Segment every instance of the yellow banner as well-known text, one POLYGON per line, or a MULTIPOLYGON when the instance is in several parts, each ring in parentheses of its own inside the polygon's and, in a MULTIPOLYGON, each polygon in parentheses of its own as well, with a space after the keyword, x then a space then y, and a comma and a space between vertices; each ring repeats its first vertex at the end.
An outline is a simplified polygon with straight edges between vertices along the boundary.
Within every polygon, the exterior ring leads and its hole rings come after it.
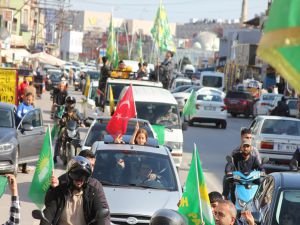
POLYGON ((0 102, 4 102, 8 103, 15 104, 17 99, 16 93, 17 87, 17 75, 16 70, 0 69, 0 102))

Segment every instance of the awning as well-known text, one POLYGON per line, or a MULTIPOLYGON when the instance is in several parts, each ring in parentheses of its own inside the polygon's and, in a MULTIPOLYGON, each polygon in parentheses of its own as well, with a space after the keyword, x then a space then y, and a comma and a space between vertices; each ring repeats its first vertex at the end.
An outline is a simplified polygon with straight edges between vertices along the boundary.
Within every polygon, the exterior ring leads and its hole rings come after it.
POLYGON ((31 54, 25 49, 23 48, 12 48, 8 49, 1 49, 1 55, 2 57, 6 57, 6 61, 9 62, 18 61, 22 62, 24 58, 29 58, 31 54))
POLYGON ((31 55, 30 57, 31 59, 39 61, 41 63, 48 64, 56 66, 63 66, 66 62, 62 60, 51 55, 44 52, 39 52, 41 53, 36 53, 31 55))
POLYGON ((11 38, 10 43, 11 48, 22 47, 26 47, 26 45, 22 36, 15 35, 11 35, 10 40, 11 38))

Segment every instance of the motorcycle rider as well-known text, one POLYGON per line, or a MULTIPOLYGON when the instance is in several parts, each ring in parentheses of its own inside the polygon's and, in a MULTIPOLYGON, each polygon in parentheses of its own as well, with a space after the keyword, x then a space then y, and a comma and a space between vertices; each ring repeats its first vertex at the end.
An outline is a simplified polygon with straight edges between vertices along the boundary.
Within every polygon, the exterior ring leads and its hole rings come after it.
POLYGON ((92 172, 91 166, 89 160, 81 156, 77 156, 70 167, 67 172, 68 180, 66 183, 61 183, 56 187, 48 190, 45 199, 45 208, 43 211, 45 217, 50 223, 42 219, 39 225, 46 225, 50 224, 57 225, 65 224, 80 225, 84 224, 103 225, 104 223, 102 212, 103 213, 99 190, 90 184, 89 180, 91 176, 92 172))
POLYGON ((61 82, 58 86, 58 88, 54 88, 53 93, 53 104, 51 110, 51 119, 55 118, 54 117, 55 108, 60 105, 65 105, 66 101, 66 97, 68 96, 68 92, 67 92, 65 83, 63 82, 61 82))
MULTIPOLYGON (((76 103, 76 99, 72 96, 67 96, 65 101, 66 103, 65 107, 65 111, 60 121, 59 120, 60 128, 59 137, 58 137, 55 148, 54 161, 55 164, 57 162, 56 157, 57 156, 59 155, 59 151, 61 146, 64 148, 62 149, 66 149, 66 141, 67 133, 66 129, 65 129, 68 122, 68 121, 72 120, 76 121, 79 126, 84 127, 83 121, 83 117, 75 107, 76 103)), ((65 160, 64 162, 65 166, 67 162, 65 160)))
MULTIPOLYGON (((243 139, 242 143, 242 147, 241 151, 236 153, 232 156, 233 160, 233 163, 229 162, 226 164, 225 169, 225 174, 227 175, 231 175, 233 171, 239 171, 245 174, 255 170, 263 171, 263 168, 257 157, 253 156, 251 153, 253 149, 251 147, 251 140, 247 139, 243 139)), ((224 179, 223 191, 223 195, 227 198, 229 195, 229 193, 231 193, 232 201, 235 202, 234 189, 233 185, 230 185, 229 181, 226 179, 224 179)))

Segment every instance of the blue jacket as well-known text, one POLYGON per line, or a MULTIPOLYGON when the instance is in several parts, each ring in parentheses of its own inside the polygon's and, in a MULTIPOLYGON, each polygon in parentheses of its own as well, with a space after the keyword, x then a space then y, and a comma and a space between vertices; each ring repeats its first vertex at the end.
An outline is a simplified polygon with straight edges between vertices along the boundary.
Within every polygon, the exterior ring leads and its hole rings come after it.
POLYGON ((20 120, 21 119, 23 118, 25 114, 34 109, 35 108, 31 105, 27 105, 23 102, 18 106, 17 111, 17 116, 20 120))

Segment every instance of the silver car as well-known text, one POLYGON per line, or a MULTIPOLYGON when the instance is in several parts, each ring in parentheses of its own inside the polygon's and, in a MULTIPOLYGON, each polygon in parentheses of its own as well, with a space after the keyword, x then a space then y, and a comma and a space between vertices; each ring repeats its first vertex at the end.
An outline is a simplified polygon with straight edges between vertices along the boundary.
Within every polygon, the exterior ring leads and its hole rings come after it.
POLYGON ((93 177, 97 179, 102 183, 110 209, 111 218, 111 222, 115 224, 149 224, 151 216, 157 209, 165 208, 177 210, 177 206, 182 194, 180 183, 176 168, 169 149, 163 146, 158 146, 154 144, 153 146, 144 146, 125 144, 118 144, 102 142, 95 142, 92 149, 96 156, 96 162, 93 174, 93 177))

